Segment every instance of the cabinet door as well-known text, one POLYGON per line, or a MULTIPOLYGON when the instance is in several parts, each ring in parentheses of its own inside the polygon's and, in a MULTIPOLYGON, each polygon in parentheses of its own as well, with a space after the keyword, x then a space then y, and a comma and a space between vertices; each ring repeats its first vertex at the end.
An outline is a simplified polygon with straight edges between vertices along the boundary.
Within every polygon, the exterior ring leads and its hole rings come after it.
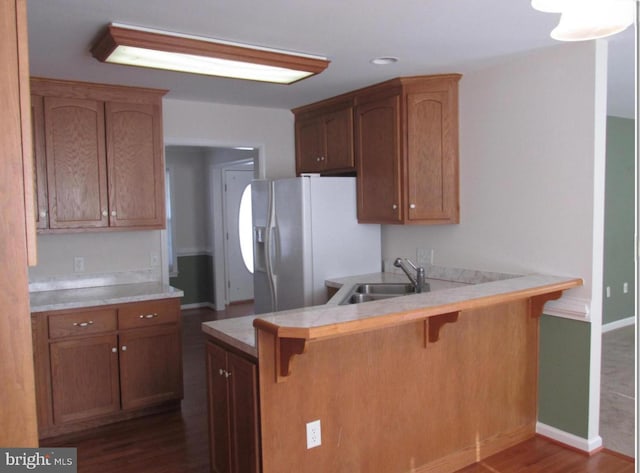
POLYGON ((49 227, 48 218, 48 202, 45 145, 44 114, 44 101, 43 96, 31 95, 32 142, 32 147, 34 166, 34 210, 36 221, 36 228, 41 229, 45 229, 49 227))
POLYGON ((44 102, 45 131, 49 210, 49 224, 51 228, 103 227, 108 225, 107 210, 107 185, 104 132, 104 105, 100 101, 67 98, 45 97, 44 102))
POLYGON ((230 473, 230 452, 229 403, 227 385, 227 354, 225 350, 214 344, 208 342, 206 355, 208 396, 209 438, 210 442, 209 446, 211 470, 215 473, 230 473))
POLYGON ((458 211, 457 126, 457 118, 451 106, 449 95, 446 90, 414 94, 409 94, 407 101, 408 128, 407 153, 407 192, 409 204, 408 215, 409 221, 421 221, 425 223, 458 223, 458 211))
POLYGON ((392 96, 356 106, 356 149, 357 163, 358 221, 364 223, 398 223, 402 221, 400 179, 401 175, 400 136, 400 96, 392 96))
POLYGON ((109 188, 110 226, 165 228, 164 195, 164 168, 162 156, 163 151, 161 119, 159 106, 146 104, 116 103, 107 102, 106 109, 107 156, 109 178, 109 188))
POLYGON ((257 372, 257 365, 231 353, 227 354, 227 365, 230 375, 228 379, 230 432, 231 446, 231 473, 256 473, 260 472, 258 415, 257 372))
POLYGON ((121 400, 123 409, 131 409, 182 398, 182 371, 181 338, 179 327, 173 325, 167 325, 120 332, 120 358, 121 400))
POLYGON ((317 119, 309 119, 296 122, 296 170, 298 174, 303 173, 318 173, 322 171, 324 162, 323 125, 321 121, 317 119))
POLYGON ((50 348, 53 412, 53 420, 55 424, 84 420, 103 415, 118 412, 120 407, 118 368, 117 337, 113 334, 68 340, 51 343, 50 348))
POLYGON ((325 170, 351 170, 355 169, 353 146, 353 111, 350 106, 349 108, 330 113, 323 118, 325 146, 325 170))

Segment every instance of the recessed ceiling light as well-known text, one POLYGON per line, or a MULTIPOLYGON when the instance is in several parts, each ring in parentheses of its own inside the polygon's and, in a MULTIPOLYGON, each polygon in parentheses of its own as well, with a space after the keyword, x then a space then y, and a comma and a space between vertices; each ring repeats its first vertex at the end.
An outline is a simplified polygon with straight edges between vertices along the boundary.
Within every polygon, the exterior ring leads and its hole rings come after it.
POLYGON ((370 63, 377 65, 387 65, 396 63, 399 59, 396 57, 388 56, 384 56, 382 57, 378 57, 371 59, 370 63))

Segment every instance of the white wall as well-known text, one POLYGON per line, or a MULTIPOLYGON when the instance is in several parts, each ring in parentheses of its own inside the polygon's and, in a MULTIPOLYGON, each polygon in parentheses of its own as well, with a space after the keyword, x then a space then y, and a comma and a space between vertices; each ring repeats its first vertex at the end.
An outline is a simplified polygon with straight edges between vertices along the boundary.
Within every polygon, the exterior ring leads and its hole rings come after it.
POLYGON ((220 147, 253 146, 260 149, 259 160, 260 175, 269 178, 290 177, 295 175, 294 140, 294 116, 289 110, 237 106, 222 104, 193 102, 165 99, 163 103, 164 131, 165 144, 216 146, 220 147))
POLYGON ((208 222, 209 210, 207 203, 209 193, 207 173, 208 153, 206 149, 198 147, 166 147, 165 154, 167 166, 171 171, 171 181, 173 207, 174 231, 174 244, 178 254, 191 253, 199 253, 208 249, 210 245, 209 240, 208 222))
POLYGON ((159 256, 162 252, 161 247, 160 231, 119 231, 115 232, 81 233, 38 235, 37 241, 38 255, 38 262, 37 266, 29 268, 29 282, 41 282, 51 278, 80 277, 105 273, 120 273, 134 271, 148 271, 159 272, 154 276, 149 276, 156 280, 160 280, 160 267, 151 267, 151 252, 159 256), (81 273, 74 273, 74 256, 85 257, 85 271, 81 273))
POLYGON ((594 42, 562 45, 511 58, 500 64, 464 76, 460 83, 460 159, 461 221, 460 225, 428 226, 384 226, 383 231, 383 257, 388 260, 396 255, 414 256, 417 248, 435 249, 435 264, 447 266, 519 273, 535 272, 582 277, 586 284, 572 293, 589 300, 592 292, 594 193, 595 113, 594 109, 596 57, 594 42))

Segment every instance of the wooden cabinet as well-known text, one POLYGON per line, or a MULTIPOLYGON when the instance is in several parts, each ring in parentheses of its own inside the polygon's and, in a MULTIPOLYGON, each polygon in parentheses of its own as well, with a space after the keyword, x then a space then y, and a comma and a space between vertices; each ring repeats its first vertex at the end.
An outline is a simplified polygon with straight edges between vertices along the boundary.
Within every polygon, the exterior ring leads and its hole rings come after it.
POLYGON ((354 149, 353 142, 353 108, 350 102, 316 108, 300 109, 296 112, 295 134, 296 138, 296 174, 307 173, 338 174, 349 173, 355 171, 354 149))
POLYGON ((161 99, 163 91, 31 78, 31 83, 37 195, 38 228, 42 231, 62 231, 119 228, 165 228, 164 199, 164 172, 161 115, 161 99))
POLYGON ((438 224, 459 222, 457 85, 460 78, 457 74, 396 79, 367 89, 356 97, 355 129, 356 139, 356 156, 358 171, 358 219, 364 223, 433 223, 438 224))
POLYGON ((261 470, 259 451, 259 432, 257 366, 255 361, 251 361, 208 340, 206 353, 207 367, 211 472, 216 473, 257 473, 261 470))
POLYGON ((358 219, 360 223, 419 224, 459 223, 458 128, 458 74, 398 78, 348 93, 330 99, 293 110, 296 118, 296 171, 326 174, 343 174, 356 171, 358 194, 358 219))
POLYGON ((143 409, 182 399, 182 361, 179 298, 155 301, 139 302, 120 305, 41 313, 32 315, 40 434, 44 437, 120 420, 144 413, 143 409))

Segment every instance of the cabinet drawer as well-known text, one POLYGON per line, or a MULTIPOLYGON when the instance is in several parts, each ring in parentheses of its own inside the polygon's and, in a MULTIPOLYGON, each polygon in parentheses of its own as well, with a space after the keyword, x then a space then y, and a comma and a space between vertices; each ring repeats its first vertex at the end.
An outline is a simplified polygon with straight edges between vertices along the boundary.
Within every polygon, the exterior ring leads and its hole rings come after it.
POLYGON ((99 310, 55 315, 49 315, 49 338, 54 339, 75 336, 108 332, 116 330, 117 326, 116 309, 99 310))
POLYGON ((118 318, 118 325, 120 329, 125 329, 136 328, 169 323, 176 323, 179 318, 179 299, 149 301, 124 305, 119 309, 118 318))

